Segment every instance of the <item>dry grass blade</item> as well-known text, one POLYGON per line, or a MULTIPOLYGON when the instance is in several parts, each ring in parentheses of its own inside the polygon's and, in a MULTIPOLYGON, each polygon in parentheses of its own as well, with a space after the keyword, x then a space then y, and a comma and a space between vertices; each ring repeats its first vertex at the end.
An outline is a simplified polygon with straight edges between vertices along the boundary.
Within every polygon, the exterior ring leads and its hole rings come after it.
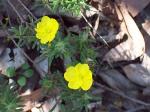
POLYGON ((97 31, 95 31, 95 29, 93 27, 88 21, 82 12, 80 12, 81 15, 89 26, 91 29, 92 27, 93 32, 94 30, 98 36, 102 39, 105 44, 109 47, 108 43, 106 42, 104 38, 97 33, 97 31))
POLYGON ((23 23, 26 22, 24 20, 19 13, 12 3, 11 4, 10 0, 7 0, 8 3, 12 8, 15 12, 19 18, 22 24, 23 23))
POLYGON ((100 19, 99 14, 97 18, 98 19, 96 19, 94 28, 93 29, 93 35, 95 36, 98 28, 100 19))
POLYGON ((18 1, 24 8, 36 21, 37 19, 32 13, 23 3, 21 0, 18 0, 18 1))
POLYGON ((124 98, 136 103, 139 104, 146 106, 148 106, 149 108, 150 104, 150 103, 147 103, 137 99, 130 97, 119 91, 114 90, 99 83, 95 82, 95 85, 99 86, 99 87, 104 89, 105 90, 112 92, 115 94, 116 94, 124 98))

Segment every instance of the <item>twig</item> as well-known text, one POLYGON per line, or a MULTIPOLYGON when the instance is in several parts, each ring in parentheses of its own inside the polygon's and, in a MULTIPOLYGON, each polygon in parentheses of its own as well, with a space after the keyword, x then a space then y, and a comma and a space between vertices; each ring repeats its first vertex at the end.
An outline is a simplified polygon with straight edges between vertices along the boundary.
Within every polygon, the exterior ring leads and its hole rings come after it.
POLYGON ((147 103, 137 99, 130 97, 119 91, 114 91, 114 90, 99 83, 95 82, 95 86, 96 85, 106 90, 114 93, 120 96, 129 100, 138 104, 140 104, 146 106, 150 106, 150 103, 147 103))
POLYGON ((11 36, 8 36, 9 40, 10 38, 11 40, 17 48, 21 49, 20 50, 27 59, 33 64, 34 64, 34 61, 24 52, 25 51, 20 48, 20 47, 11 36))
POLYGON ((11 36, 7 33, 8 38, 11 39, 11 40, 17 48, 21 49, 20 50, 23 54, 33 65, 36 70, 40 75, 41 76, 43 75, 39 72, 42 71, 41 68, 40 69, 37 65, 36 67, 36 63, 24 52, 25 51, 20 48, 20 47, 11 36))
POLYGON ((7 0, 8 3, 12 8, 15 12, 19 18, 22 24, 23 23, 25 22, 19 13, 14 6, 10 1, 11 0, 7 0))
POLYGON ((100 18, 99 13, 98 16, 95 22, 95 25, 93 29, 94 29, 93 32, 93 33, 95 37, 97 30, 99 26, 99 22, 100 18))
POLYGON ((80 12, 81 15, 85 21, 86 21, 90 28, 92 28, 93 31, 95 32, 96 32, 96 34, 102 39, 105 44, 109 47, 108 43, 106 42, 104 38, 100 35, 99 36, 99 32, 98 34, 97 31, 95 31, 95 29, 93 27, 86 18, 82 12, 80 12))
POLYGON ((144 107, 146 106, 141 105, 143 106, 140 106, 136 108, 131 109, 124 112, 135 112, 139 111, 146 108, 144 107))
POLYGON ((18 0, 18 1, 24 8, 36 21, 37 19, 32 13, 24 4, 21 0, 18 0))
POLYGON ((56 102, 49 112, 53 112, 53 111, 60 102, 60 101, 61 100, 56 98, 56 102))

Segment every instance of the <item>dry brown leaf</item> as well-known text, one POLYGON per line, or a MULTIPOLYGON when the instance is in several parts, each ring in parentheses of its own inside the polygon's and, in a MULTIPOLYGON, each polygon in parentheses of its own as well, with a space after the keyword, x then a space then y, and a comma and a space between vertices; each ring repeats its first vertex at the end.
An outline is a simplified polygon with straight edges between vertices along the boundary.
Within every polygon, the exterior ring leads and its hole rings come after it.
POLYGON ((114 2, 111 0, 101 0, 103 1, 99 4, 102 4, 102 8, 103 14, 109 18, 109 20, 110 18, 112 22, 113 20, 114 24, 117 20, 117 16, 115 10, 114 2))
POLYGON ((132 81, 137 84, 143 86, 150 86, 150 57, 146 54, 144 54, 143 62, 140 64, 131 64, 124 67, 123 68, 124 72, 125 72, 127 77, 132 81))
POLYGON ((146 20, 142 25, 144 30, 149 34, 150 37, 150 20, 146 20))
POLYGON ((35 65, 35 69, 40 73, 40 77, 45 77, 45 74, 49 73, 48 72, 48 58, 42 57, 36 57, 34 61, 35 65))
POLYGON ((24 95, 22 96, 21 94, 21 98, 23 102, 23 106, 24 104, 23 110, 26 111, 30 110, 35 106, 35 102, 39 100, 43 97, 42 90, 43 89, 39 89, 35 91, 34 91, 29 95, 24 95))
POLYGON ((1 73, 6 75, 6 71, 8 67, 15 67, 15 69, 17 69, 23 65, 21 64, 24 64, 26 60, 21 51, 21 49, 16 48, 12 49, 12 52, 15 54, 14 57, 10 57, 9 53, 10 54, 11 53, 11 49, 10 48, 6 48, 3 52, 1 56, 0 57, 0 71, 3 72, 1 73))
POLYGON ((115 33, 114 35, 114 31, 110 30, 109 34, 107 36, 103 36, 103 38, 107 41, 110 46, 111 46, 110 43, 115 44, 115 43, 112 42, 118 41, 118 44, 123 38, 124 33, 122 32, 120 32, 120 33, 116 35, 115 33))
POLYGON ((41 112, 42 109, 43 111, 44 112, 50 112, 51 109, 55 106, 54 110, 51 112, 60 112, 60 108, 59 104, 55 104, 57 103, 56 100, 57 99, 52 98, 48 100, 43 103, 42 106, 37 108, 35 107, 30 110, 33 112, 41 112))
POLYGON ((123 17, 121 11, 120 11, 118 6, 117 5, 117 4, 114 5, 117 15, 118 18, 121 22, 123 19, 123 17))
POLYGON ((148 56, 150 56, 150 35, 148 35, 145 31, 141 30, 144 37, 145 43, 145 51, 148 56))
POLYGON ((118 61, 127 60, 127 61, 132 60, 140 56, 138 55, 139 56, 135 56, 135 55, 131 49, 131 47, 133 44, 131 39, 129 37, 128 40, 121 43, 114 48, 112 49, 105 55, 103 60, 108 62, 111 63, 118 61))
POLYGON ((119 8, 118 10, 116 6, 117 11, 116 11, 118 14, 119 19, 122 19, 123 17, 124 20, 121 25, 121 31, 125 33, 126 35, 127 33, 128 38, 127 40, 116 46, 116 47, 112 49, 105 55, 104 60, 109 61, 107 62, 111 63, 115 61, 129 60, 133 60, 138 57, 142 55, 145 51, 145 42, 141 33, 133 19, 129 14, 127 11, 126 7, 125 6, 121 4, 120 9, 119 8), (122 18, 121 16, 122 14, 122 18))
POLYGON ((146 95, 150 96, 150 87, 147 87, 143 89, 143 95, 146 95))
POLYGON ((99 74, 99 75, 102 79, 103 81, 107 83, 110 87, 117 89, 124 90, 124 91, 129 90, 137 89, 137 87, 125 77, 122 75, 124 74, 122 74, 116 70, 108 70, 106 71, 101 71, 99 74))
POLYGON ((138 54, 139 56, 143 54, 145 50, 145 44, 143 36, 135 22, 128 12, 125 6, 126 5, 121 4, 120 9, 121 12, 123 16, 127 31, 126 33, 131 37, 133 42, 133 45, 132 48, 133 46, 133 50, 137 56, 138 54))
MULTIPOLYGON (((24 111, 26 111, 30 110, 36 106, 35 103, 36 103, 45 96, 44 95, 43 89, 39 88, 41 89, 38 89, 32 92, 31 94, 27 95, 20 95, 23 102, 24 107, 23 108, 24 111)), ((57 95, 60 91, 60 89, 56 88, 57 89, 53 89, 49 94, 49 98, 51 98, 57 95)))
POLYGON ((142 11, 150 2, 150 0, 123 0, 124 2, 127 6, 129 11, 134 18, 136 15, 138 15, 138 13, 142 11))
POLYGON ((99 12, 98 11, 98 10, 92 6, 89 6, 89 9, 85 11, 85 16, 87 17, 91 17, 99 12))

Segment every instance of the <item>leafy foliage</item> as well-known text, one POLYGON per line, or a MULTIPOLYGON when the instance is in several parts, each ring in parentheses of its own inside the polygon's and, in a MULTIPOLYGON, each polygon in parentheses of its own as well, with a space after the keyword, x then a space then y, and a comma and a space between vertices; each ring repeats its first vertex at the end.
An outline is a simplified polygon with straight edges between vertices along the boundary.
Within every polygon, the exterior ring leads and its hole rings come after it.
POLYGON ((0 112, 20 112, 22 111, 18 108, 21 107, 21 103, 19 98, 16 93, 17 92, 15 92, 9 88, 11 87, 6 84, 1 84, 0 87, 0 112))
POLYGON ((80 91, 71 90, 67 88, 61 93, 61 99, 62 99, 64 104, 61 105, 62 109, 62 112, 81 112, 81 110, 85 109, 90 102, 90 101, 92 98, 92 96, 90 96, 90 93, 82 91, 78 90, 80 91))
POLYGON ((59 10, 59 11, 64 12, 70 12, 75 15, 79 15, 79 13, 81 10, 81 9, 89 7, 88 6, 86 3, 87 0, 51 0, 50 2, 47 0, 43 0, 43 3, 48 4, 49 4, 50 10, 55 12, 59 10))
POLYGON ((43 46, 41 47, 45 49, 42 50, 42 54, 44 54, 47 58, 48 56, 50 66, 52 61, 54 58, 62 57, 60 58, 64 59, 70 56, 72 52, 71 50, 70 52, 70 46, 68 40, 69 42, 68 38, 61 39, 63 38, 59 37, 57 38, 52 42, 50 46, 43 46))
POLYGON ((20 84, 18 85, 22 87, 26 85, 27 79, 28 78, 32 77, 34 72, 33 71, 30 67, 28 63, 24 63, 26 64, 23 64, 20 70, 21 70, 21 73, 17 73, 14 67, 8 67, 6 71, 6 75, 11 78, 13 77, 17 77, 17 83, 20 84))
POLYGON ((46 93, 55 87, 53 87, 54 85, 54 84, 51 78, 50 80, 50 77, 44 77, 40 82, 41 85, 43 89, 46 93))
POLYGON ((24 77, 28 78, 32 77, 34 72, 33 71, 30 67, 28 63, 24 63, 21 68, 22 68, 23 74, 24 77))
POLYGON ((14 27, 11 27, 10 31, 15 38, 19 40, 18 41, 17 44, 21 47, 25 47, 29 48, 29 46, 32 46, 32 48, 36 46, 35 45, 39 42, 37 42, 34 34, 34 26, 33 28, 34 24, 32 21, 29 26, 29 24, 24 25, 20 25, 17 27, 18 26, 14 27))
POLYGON ((24 63, 22 66, 22 69, 25 70, 30 68, 29 64, 28 63, 24 63))
POLYGON ((26 69, 26 70, 23 74, 25 77, 30 78, 32 75, 33 77, 33 70, 31 69, 26 69))
POLYGON ((95 41, 90 38, 89 39, 89 34, 87 29, 86 31, 84 31, 79 34, 79 36, 75 36, 76 42, 75 47, 76 45, 77 50, 80 54, 80 61, 85 63, 86 61, 88 64, 89 58, 91 61, 95 61, 96 56, 96 52, 93 50, 92 46, 91 42, 92 44, 92 40, 93 42, 95 41))
POLYGON ((6 74, 8 77, 12 77, 16 75, 15 70, 15 68, 13 67, 8 67, 6 70, 6 74))
MULTIPOLYGON (((93 46, 94 40, 91 39, 93 38, 89 38, 89 29, 79 32, 79 34, 73 34, 70 32, 66 35, 59 31, 58 31, 56 36, 52 42, 47 44, 41 44, 38 39, 35 38, 35 33, 34 26, 35 26, 33 21, 30 22, 32 23, 28 23, 24 24, 18 26, 20 27, 15 27, 11 28, 11 32, 14 37, 15 37, 17 44, 21 47, 29 48, 31 49, 36 47, 38 52, 45 58, 48 58, 49 67, 51 66, 53 61, 57 58, 61 58, 62 61, 63 59, 63 64, 64 68, 67 68, 68 66, 75 65, 78 63, 85 63, 91 66, 91 64, 95 63, 96 55, 95 51, 93 50, 93 46)), ((48 77, 43 78, 40 83, 42 88, 46 95, 56 88, 61 90, 60 91, 59 95, 62 101, 60 105, 61 105, 61 108, 62 112, 68 112, 79 112, 87 109, 87 105, 89 104, 91 99, 93 99, 93 97, 90 93, 90 91, 74 90, 70 90, 67 85, 64 79, 62 71, 61 73, 57 72, 56 73, 52 72, 52 74, 48 77)), ((68 11, 74 14, 74 15, 78 15, 81 10, 85 8, 87 8, 86 0, 50 0, 52 1, 46 0, 42 0, 44 4, 48 6, 49 8, 55 12, 59 11, 64 12, 68 12, 68 11)), ((25 63, 20 69, 21 73, 18 72, 17 77, 17 83, 22 87, 26 85, 27 81, 28 78, 32 77, 33 73, 34 73, 29 64, 25 63)), ((9 77, 13 77, 16 76, 16 71, 10 70, 8 68, 9 77)), ((13 107, 18 107, 20 106, 16 104, 17 105, 12 105, 6 108, 13 107)), ((42 38, 46 38, 49 34, 49 32, 46 36, 42 34, 42 38)), ((44 29, 43 31, 39 30, 39 32, 43 32, 46 30, 44 29)), ((59 70, 57 67, 55 71, 59 70)), ((42 27, 45 27, 45 25, 42 25, 42 27)), ((49 27, 48 29, 46 31, 49 31, 49 27)), ((16 112, 18 111, 13 111, 16 112)), ((45 23, 46 24, 46 20, 45 23)))
POLYGON ((78 35, 72 34, 71 33, 67 35, 67 36, 63 38, 61 35, 62 34, 58 34, 55 40, 49 45, 47 45, 41 46, 41 49, 43 49, 41 53, 47 57, 49 58, 49 64, 51 65, 52 60, 59 57, 64 60, 65 67, 66 66, 73 65, 79 62, 88 63, 94 62, 96 57, 96 53, 95 52, 92 48, 91 40, 92 42, 93 40, 89 38, 88 33, 87 31, 83 32, 78 35))
POLYGON ((94 97, 94 96, 91 95, 90 91, 86 91, 86 92, 82 90, 73 90, 69 89, 66 83, 66 82, 63 77, 62 73, 58 72, 55 73, 50 75, 50 77, 45 77, 45 78, 41 80, 42 87, 44 92, 46 91, 47 92, 47 96, 51 91, 52 90, 56 88, 59 88, 60 90, 59 94, 60 98, 62 101, 60 105, 61 109, 62 112, 81 112, 81 110, 86 109, 87 109, 87 106, 94 97))
POLYGON ((23 76, 19 77, 19 79, 17 81, 17 82, 21 87, 24 86, 25 86, 26 82, 26 78, 23 76))

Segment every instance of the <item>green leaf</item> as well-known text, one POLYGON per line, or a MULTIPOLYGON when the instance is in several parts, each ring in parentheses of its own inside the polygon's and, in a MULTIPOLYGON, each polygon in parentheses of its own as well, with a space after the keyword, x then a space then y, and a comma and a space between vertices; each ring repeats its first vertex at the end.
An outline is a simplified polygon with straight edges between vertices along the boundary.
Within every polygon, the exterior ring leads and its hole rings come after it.
POLYGON ((0 84, 0 112, 22 112, 22 110, 17 107, 22 107, 22 103, 20 99, 20 97, 18 97, 18 95, 16 91, 13 90, 15 89, 10 89, 10 85, 7 84, 9 83, 2 83, 4 84, 0 84))
POLYGON ((33 77, 33 70, 31 69, 27 69, 23 74, 25 77, 30 78, 32 75, 33 77))
POLYGON ((15 68, 13 67, 8 67, 6 71, 6 75, 9 77, 14 77, 15 75, 15 68))
POLYGON ((26 63, 22 65, 22 69, 25 70, 30 68, 29 64, 27 63, 26 63))
POLYGON ((20 79, 17 80, 17 82, 21 87, 25 86, 26 82, 26 78, 22 76, 18 78, 20 79))

